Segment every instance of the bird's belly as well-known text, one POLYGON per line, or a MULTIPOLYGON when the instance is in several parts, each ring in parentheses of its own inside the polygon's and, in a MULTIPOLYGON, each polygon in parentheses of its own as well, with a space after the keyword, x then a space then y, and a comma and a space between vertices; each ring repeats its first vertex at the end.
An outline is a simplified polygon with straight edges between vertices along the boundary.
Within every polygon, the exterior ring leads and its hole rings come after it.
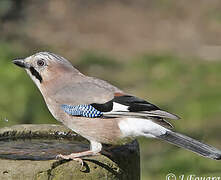
POLYGON ((105 144, 120 145, 125 144, 132 141, 134 139, 132 138, 124 138, 118 125, 120 119, 116 118, 91 118, 72 116, 64 112, 58 104, 50 102, 50 98, 46 100, 48 107, 48 108, 51 113, 54 117, 56 119, 64 124, 64 125, 78 134, 86 138, 86 139, 98 142, 105 144))
POLYGON ((124 144, 129 141, 124 138, 122 140, 122 135, 120 130, 118 126, 118 122, 117 119, 110 119, 96 118, 92 118, 76 117, 70 116, 69 120, 63 122, 65 126, 66 126, 87 139, 90 140, 106 144, 110 144, 117 145, 124 144))

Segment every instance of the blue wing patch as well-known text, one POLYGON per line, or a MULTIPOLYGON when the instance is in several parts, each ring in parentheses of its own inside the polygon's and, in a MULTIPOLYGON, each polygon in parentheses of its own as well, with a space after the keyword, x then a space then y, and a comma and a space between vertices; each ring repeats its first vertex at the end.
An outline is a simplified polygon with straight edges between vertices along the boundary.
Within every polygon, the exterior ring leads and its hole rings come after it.
POLYGON ((74 106, 68 105, 61 105, 61 107, 67 114, 75 116, 80 116, 94 118, 99 117, 103 115, 102 112, 99 111, 94 108, 93 106, 89 105, 78 105, 74 106))

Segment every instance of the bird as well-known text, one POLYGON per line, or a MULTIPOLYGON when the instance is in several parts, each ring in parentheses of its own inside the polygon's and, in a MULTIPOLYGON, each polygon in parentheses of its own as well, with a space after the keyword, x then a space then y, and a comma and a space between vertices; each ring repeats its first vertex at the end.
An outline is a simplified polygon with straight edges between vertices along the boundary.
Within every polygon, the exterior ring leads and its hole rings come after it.
POLYGON ((67 159, 72 159, 78 161, 87 156, 92 156, 100 154, 105 144, 110 145, 114 147, 126 144, 140 137, 153 138, 162 140, 177 146, 191 151, 205 157, 217 160, 221 160, 221 151, 213 146, 204 143, 183 134, 174 131, 172 125, 168 120, 174 120, 181 119, 176 115, 168 112, 161 109, 157 106, 143 99, 127 93, 112 85, 106 81, 97 78, 84 75, 71 64, 68 60, 61 56, 50 52, 39 52, 25 58, 17 58, 13 60, 13 64, 25 69, 40 91, 49 110, 54 118, 73 131, 85 138, 90 142, 90 149, 82 152, 72 153, 68 155, 58 154, 56 158, 67 159))

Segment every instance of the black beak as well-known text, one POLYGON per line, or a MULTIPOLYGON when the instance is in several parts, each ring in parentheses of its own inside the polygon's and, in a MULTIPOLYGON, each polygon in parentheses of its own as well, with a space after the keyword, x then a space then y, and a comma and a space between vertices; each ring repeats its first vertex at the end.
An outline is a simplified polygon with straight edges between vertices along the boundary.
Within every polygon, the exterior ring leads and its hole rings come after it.
POLYGON ((28 68, 27 64, 25 63, 24 59, 14 59, 12 62, 16 65, 23 68, 28 68))

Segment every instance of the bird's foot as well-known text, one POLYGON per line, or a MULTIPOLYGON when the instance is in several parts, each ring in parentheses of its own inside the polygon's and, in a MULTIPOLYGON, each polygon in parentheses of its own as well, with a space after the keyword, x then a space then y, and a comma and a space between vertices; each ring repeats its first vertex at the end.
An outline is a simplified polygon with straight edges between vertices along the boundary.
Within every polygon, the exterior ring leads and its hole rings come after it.
POLYGON ((83 151, 85 152, 73 153, 68 155, 64 155, 60 154, 56 156, 56 159, 67 159, 65 160, 71 159, 76 161, 80 163, 81 165, 81 170, 84 164, 83 160, 80 158, 82 157, 96 155, 100 153, 96 153, 96 154, 92 151, 83 151))
POLYGON ((66 160, 70 159, 76 161, 81 165, 81 170, 83 168, 84 164, 83 160, 80 158, 75 156, 77 155, 74 155, 79 153, 73 153, 69 155, 65 155, 59 154, 56 156, 56 159, 66 159, 66 160))

